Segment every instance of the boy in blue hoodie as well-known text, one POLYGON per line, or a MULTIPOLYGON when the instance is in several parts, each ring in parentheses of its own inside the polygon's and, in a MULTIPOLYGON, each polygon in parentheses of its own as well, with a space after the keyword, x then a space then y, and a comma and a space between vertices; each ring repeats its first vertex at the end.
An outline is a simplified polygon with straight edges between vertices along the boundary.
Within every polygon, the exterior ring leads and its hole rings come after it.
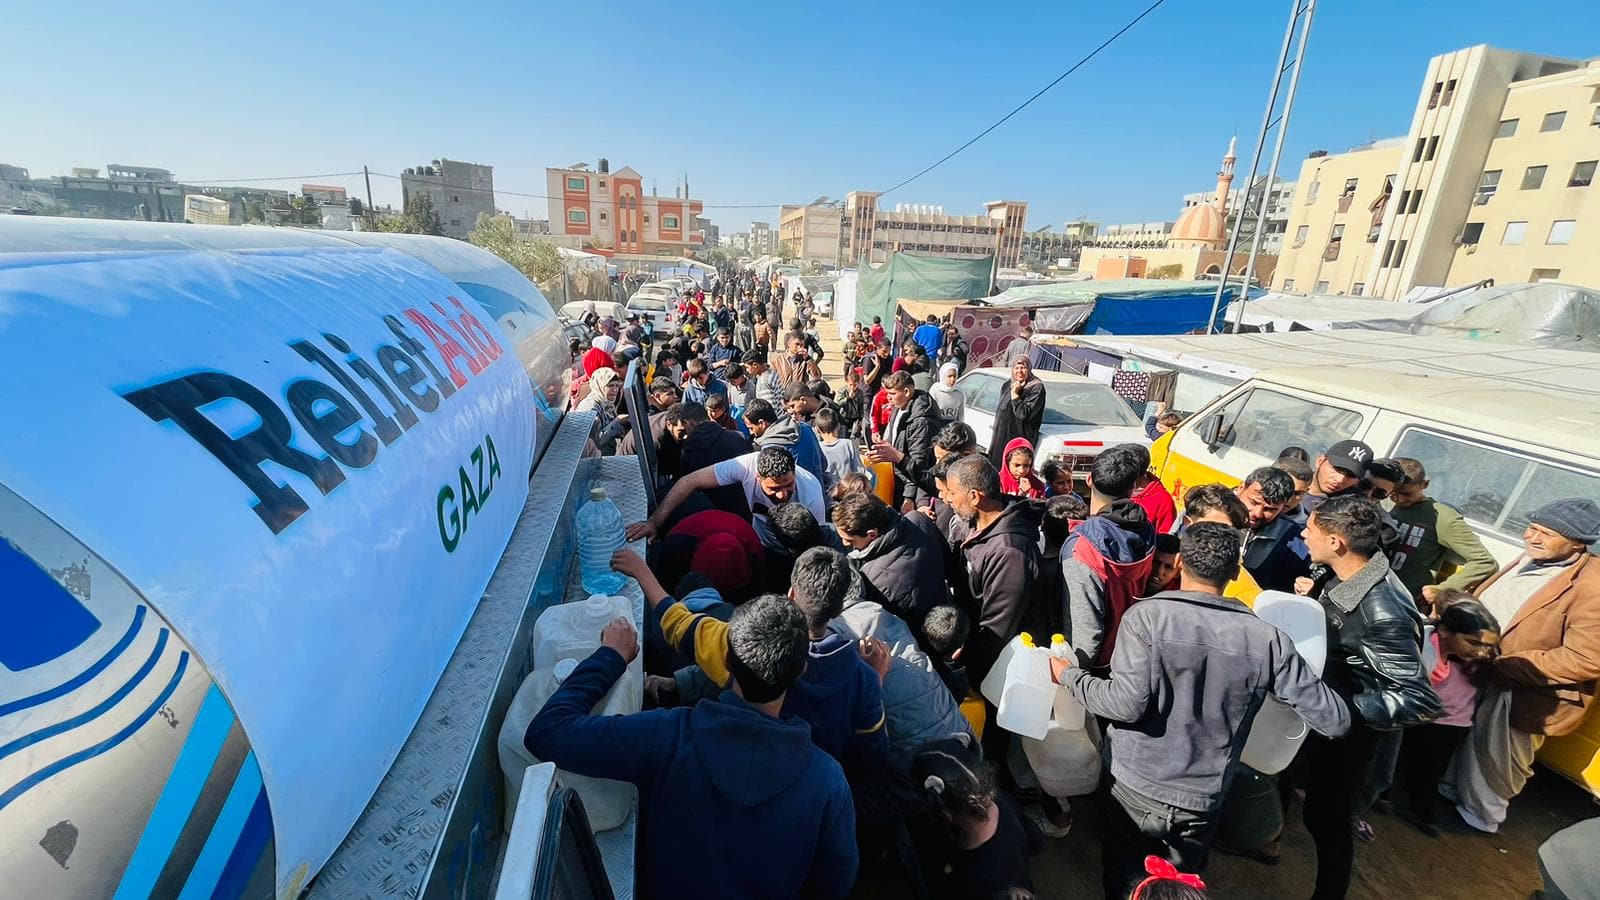
MULTIPOLYGON (((806 620, 809 641, 806 668, 789 690, 781 711, 810 723, 813 742, 841 763, 852 781, 878 776, 887 768, 888 746, 879 676, 861 658, 856 642, 829 629, 827 624, 841 613, 854 576, 847 557, 832 548, 814 547, 802 553, 794 563, 789 597, 806 620)), ((648 603, 659 612, 662 632, 669 646, 694 659, 708 680, 718 686, 728 685, 734 673, 727 661, 733 626, 707 614, 690 612, 681 602, 667 594, 639 555, 624 549, 613 556, 613 567, 638 581, 648 603)))
POLYGON ((578 666, 529 724, 524 743, 535 756, 578 774, 630 781, 641 794, 638 895, 650 899, 844 897, 853 885, 858 863, 851 796, 840 766, 811 742, 809 725, 794 716, 780 714, 787 691, 807 666, 805 619, 791 601, 766 594, 739 607, 728 626, 724 663, 732 673, 730 690, 692 707, 613 716, 588 715, 639 651, 632 625, 620 616, 605 627, 600 648, 578 666), (710 844, 684 843, 689 835, 716 836, 710 844))

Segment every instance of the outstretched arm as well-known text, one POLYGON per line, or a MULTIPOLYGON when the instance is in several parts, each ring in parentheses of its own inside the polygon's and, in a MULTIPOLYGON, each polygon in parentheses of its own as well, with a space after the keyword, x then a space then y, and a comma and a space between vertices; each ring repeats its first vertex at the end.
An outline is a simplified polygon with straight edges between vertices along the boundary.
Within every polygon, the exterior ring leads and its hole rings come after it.
POLYGON ((668 519, 674 510, 696 491, 712 489, 720 486, 714 466, 707 466, 678 480, 659 504, 655 512, 645 521, 629 525, 626 530, 626 539, 630 542, 645 538, 652 538, 656 536, 662 523, 668 519))

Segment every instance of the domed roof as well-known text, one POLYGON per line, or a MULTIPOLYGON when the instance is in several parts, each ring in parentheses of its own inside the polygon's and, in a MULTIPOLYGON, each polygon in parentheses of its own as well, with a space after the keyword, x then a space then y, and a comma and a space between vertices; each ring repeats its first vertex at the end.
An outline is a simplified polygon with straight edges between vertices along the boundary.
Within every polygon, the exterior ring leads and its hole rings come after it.
POLYGON ((1213 203, 1201 203, 1183 210, 1170 235, 1170 242, 1189 242, 1220 245, 1226 241, 1226 225, 1222 214, 1213 203))

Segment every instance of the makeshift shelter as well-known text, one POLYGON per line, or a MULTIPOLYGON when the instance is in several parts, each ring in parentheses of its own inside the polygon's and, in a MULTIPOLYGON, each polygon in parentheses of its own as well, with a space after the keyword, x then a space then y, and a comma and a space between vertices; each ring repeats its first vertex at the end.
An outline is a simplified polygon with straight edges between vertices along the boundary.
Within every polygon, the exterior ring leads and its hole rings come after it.
MULTIPOLYGON (((1009 290, 983 301, 986 306, 1039 310, 1089 307, 1088 311, 1036 315, 1035 330, 1067 333, 1076 330, 1089 334, 1179 334, 1206 329, 1218 284, 1207 281, 1172 281, 1148 279, 1113 279, 1026 285, 1009 290), (1052 318, 1069 327, 1060 327, 1045 320, 1052 318)), ((1223 307, 1239 293, 1239 285, 1229 284, 1224 288, 1223 307)))
POLYGON ((876 315, 887 324, 893 322, 896 305, 901 300, 928 301, 945 301, 951 304, 974 300, 987 294, 992 273, 993 258, 959 259, 920 257, 898 252, 891 255, 887 262, 875 269, 862 265, 855 288, 853 321, 869 324, 876 315))
POLYGON ((1426 311, 1427 306, 1379 299, 1329 295, 1297 295, 1272 292, 1255 299, 1235 300, 1229 304, 1226 320, 1231 325, 1238 324, 1246 331, 1284 332, 1298 330, 1322 330, 1347 327, 1361 327, 1364 322, 1399 320, 1409 321, 1426 311))
POLYGON ((1600 292, 1571 285, 1556 283, 1521 283, 1483 288, 1427 303, 1403 305, 1422 307, 1415 316, 1396 316, 1389 319, 1352 323, 1356 327, 1421 335, 1457 337, 1471 340, 1581 350, 1600 350, 1600 292))

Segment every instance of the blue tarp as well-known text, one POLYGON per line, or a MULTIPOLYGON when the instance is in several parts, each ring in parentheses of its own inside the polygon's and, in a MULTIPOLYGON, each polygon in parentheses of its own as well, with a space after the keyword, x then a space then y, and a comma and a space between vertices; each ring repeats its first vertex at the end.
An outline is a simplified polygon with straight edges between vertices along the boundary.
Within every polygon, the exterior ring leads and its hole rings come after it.
MULTIPOLYGON (((1076 333, 1093 334, 1181 334, 1204 329, 1216 295, 1216 283, 1203 281, 1165 281, 1145 279, 1120 279, 1022 286, 981 301, 984 305, 1034 310, 1036 318, 1039 310, 1090 304, 1093 309, 1076 333)), ((1238 292, 1238 284, 1229 284, 1216 317, 1219 324, 1228 305, 1238 292)))

